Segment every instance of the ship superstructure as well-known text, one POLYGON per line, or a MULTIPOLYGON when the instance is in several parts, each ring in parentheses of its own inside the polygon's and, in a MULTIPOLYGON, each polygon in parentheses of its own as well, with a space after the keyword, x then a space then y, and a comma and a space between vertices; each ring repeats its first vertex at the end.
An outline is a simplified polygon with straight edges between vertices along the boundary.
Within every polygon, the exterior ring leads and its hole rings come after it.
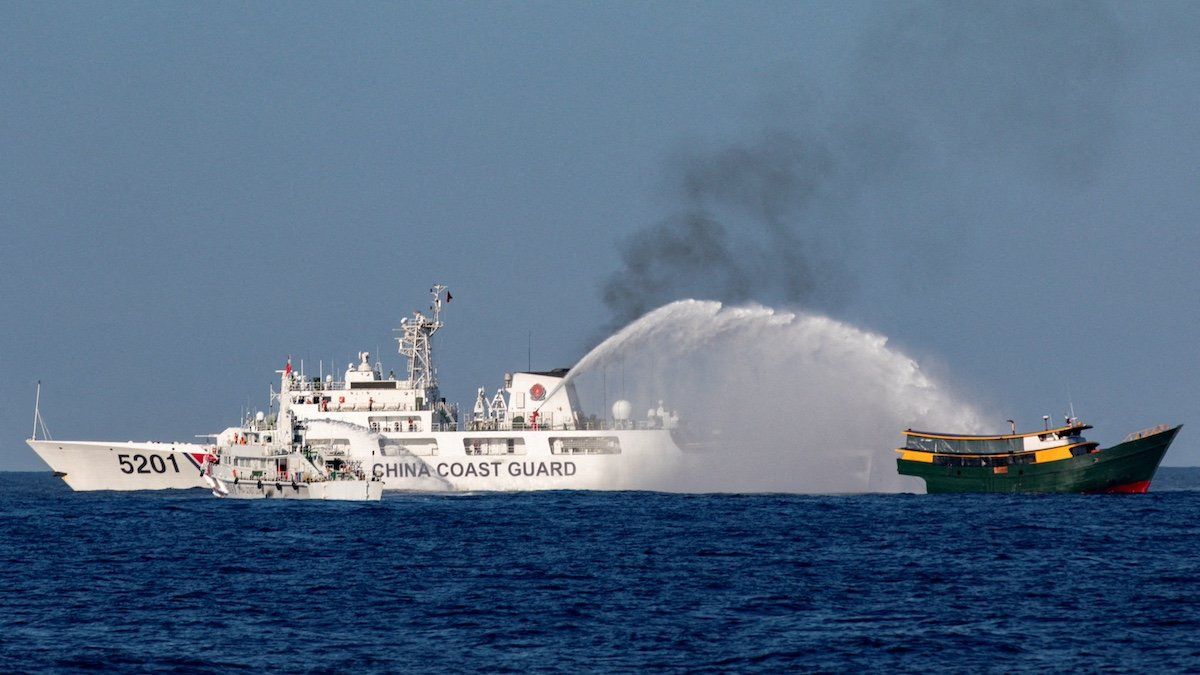
MULTIPOLYGON (((663 473, 678 469, 672 460, 681 454, 671 435, 677 417, 660 406, 644 421, 631 420, 629 401, 614 403, 612 421, 582 414, 576 391, 565 370, 509 373, 493 395, 481 387, 467 419, 460 419, 458 407, 448 403, 439 392, 432 337, 443 327, 442 312, 451 295, 441 284, 430 289, 432 300, 428 313, 418 312, 400 322, 397 352, 408 361, 403 379, 389 373, 365 351, 358 354, 358 363, 349 364, 340 380, 310 376, 293 368, 290 360, 279 372, 279 391, 273 394, 271 414, 253 416, 215 436, 215 446, 277 443, 290 436, 289 428, 306 426, 308 444, 361 461, 371 477, 379 478, 387 489, 427 491, 557 489, 635 489, 656 484, 663 473)), ((153 452, 142 444, 59 442, 31 438, 29 444, 75 489, 145 489, 204 486, 200 468, 211 446, 198 444, 153 445, 153 452), (127 472, 117 458, 133 453, 162 457, 145 461, 168 469, 160 473, 127 472)))
POLYGON ((220 498, 361 501, 378 501, 382 494, 382 482, 367 475, 360 460, 352 458, 343 450, 308 443, 305 425, 286 421, 286 428, 281 428, 272 441, 251 443, 245 438, 233 438, 231 444, 214 447, 203 464, 202 478, 216 496, 220 498))

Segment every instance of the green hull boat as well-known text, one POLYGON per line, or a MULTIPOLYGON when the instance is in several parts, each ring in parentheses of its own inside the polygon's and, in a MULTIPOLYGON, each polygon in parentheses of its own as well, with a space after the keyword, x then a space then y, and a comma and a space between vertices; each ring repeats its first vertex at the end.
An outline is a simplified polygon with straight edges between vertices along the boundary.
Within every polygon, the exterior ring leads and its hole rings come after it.
POLYGON ((1031 433, 999 436, 965 436, 906 431, 906 444, 897 460, 899 474, 924 478, 928 493, 974 492, 980 493, 1146 493, 1162 458, 1182 426, 1161 426, 1131 435, 1123 443, 1103 449, 1081 437, 1080 432, 1091 427, 1079 424, 1069 424, 1062 428, 1031 433))

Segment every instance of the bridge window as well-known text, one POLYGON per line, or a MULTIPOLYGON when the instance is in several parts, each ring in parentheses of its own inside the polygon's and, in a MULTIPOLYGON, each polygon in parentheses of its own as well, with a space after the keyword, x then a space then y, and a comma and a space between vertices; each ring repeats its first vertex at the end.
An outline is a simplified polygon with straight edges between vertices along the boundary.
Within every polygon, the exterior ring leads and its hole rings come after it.
POLYGON ((522 455, 526 454, 524 439, 515 437, 503 437, 501 438, 467 438, 463 439, 465 454, 470 455, 522 455))
POLYGON ((559 455, 600 454, 621 454, 620 440, 615 436, 569 436, 567 437, 553 437, 549 439, 552 454, 559 455))

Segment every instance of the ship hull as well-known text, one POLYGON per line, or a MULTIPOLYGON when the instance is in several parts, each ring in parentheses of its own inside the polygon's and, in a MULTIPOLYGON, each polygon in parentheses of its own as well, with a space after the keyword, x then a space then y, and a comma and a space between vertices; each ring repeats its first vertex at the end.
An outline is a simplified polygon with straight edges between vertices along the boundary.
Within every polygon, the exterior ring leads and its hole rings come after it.
MULTIPOLYGON (((381 482, 384 490, 411 492, 529 491, 546 490, 654 490, 669 482, 672 474, 685 470, 682 454, 667 430, 614 430, 596 431, 527 430, 521 431, 442 432, 374 435, 348 453, 349 458, 361 461, 365 473, 381 482), (597 437, 614 440, 618 452, 595 454, 572 452, 573 441, 597 437), (497 455, 474 449, 478 446, 495 450, 495 440, 515 439, 512 454, 503 446, 497 455)), ((207 488, 199 470, 208 447, 192 444, 79 442, 29 440, 28 444, 73 490, 145 490, 207 488)))
POLYGON ((382 456, 362 457, 364 470, 383 481, 385 490, 419 492, 577 490, 646 490, 661 486, 670 472, 679 471, 682 454, 674 444, 667 430, 622 430, 599 432, 578 430, 574 431, 524 431, 510 434, 522 441, 517 453, 469 454, 468 449, 476 439, 511 435, 485 432, 442 432, 431 434, 436 441, 436 455, 382 456), (606 454, 567 454, 554 452, 555 439, 561 439, 569 445, 572 440, 598 436, 616 438, 620 453, 606 454))
POLYGON ((120 491, 178 489, 206 487, 201 477, 201 465, 206 451, 204 446, 186 443, 53 441, 49 440, 26 440, 28 444, 44 462, 75 491, 109 490, 120 491))
POLYGON ((236 482, 214 479, 213 494, 218 497, 237 499, 276 499, 299 500, 350 501, 380 501, 383 490, 382 482, 377 481, 344 480, 313 483, 292 483, 285 481, 242 481, 236 482))
POLYGON ((1176 427, 1094 452, 1042 464, 1014 464, 1003 468, 1003 473, 993 466, 942 466, 934 463, 897 459, 899 474, 924 478, 928 493, 1146 493, 1162 459, 1180 428, 1176 427))

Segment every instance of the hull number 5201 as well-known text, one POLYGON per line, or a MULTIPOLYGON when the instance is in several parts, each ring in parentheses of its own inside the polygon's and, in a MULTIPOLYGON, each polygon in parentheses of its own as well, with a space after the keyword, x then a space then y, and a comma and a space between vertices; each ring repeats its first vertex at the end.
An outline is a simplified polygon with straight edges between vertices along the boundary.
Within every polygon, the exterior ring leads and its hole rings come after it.
POLYGON ((146 455, 136 454, 132 455, 118 454, 118 461, 122 472, 128 474, 140 473, 140 474, 163 473, 168 472, 167 460, 169 460, 171 469, 176 473, 180 472, 176 458, 170 454, 165 461, 161 455, 146 455))

